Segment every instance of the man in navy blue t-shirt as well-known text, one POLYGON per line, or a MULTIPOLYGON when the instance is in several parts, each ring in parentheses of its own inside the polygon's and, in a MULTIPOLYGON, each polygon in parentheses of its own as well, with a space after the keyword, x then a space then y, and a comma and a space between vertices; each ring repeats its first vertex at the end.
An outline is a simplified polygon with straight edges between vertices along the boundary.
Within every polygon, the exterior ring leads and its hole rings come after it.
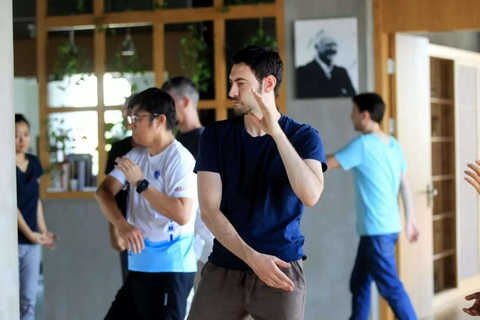
POLYGON ((195 296, 189 318, 190 320, 243 319, 249 314, 256 319, 303 319, 305 296, 305 279, 302 266, 304 238, 299 227, 305 206, 314 206, 319 199, 324 187, 323 173, 327 168, 322 142, 317 131, 308 125, 301 124, 278 112, 275 101, 283 76, 283 63, 276 51, 254 46, 250 46, 236 53, 230 76, 231 88, 229 92, 237 118, 208 125, 202 136, 196 166, 198 177, 198 189, 202 218, 215 237, 214 248, 207 264, 204 268, 198 290, 195 296))

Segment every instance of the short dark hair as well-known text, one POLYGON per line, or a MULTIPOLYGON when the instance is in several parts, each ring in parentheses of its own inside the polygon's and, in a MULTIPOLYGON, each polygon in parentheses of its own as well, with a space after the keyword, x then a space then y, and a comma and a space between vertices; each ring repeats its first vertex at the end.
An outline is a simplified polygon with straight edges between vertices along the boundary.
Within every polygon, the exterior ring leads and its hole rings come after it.
POLYGON ((15 121, 16 125, 18 123, 22 123, 22 122, 27 124, 27 125, 30 129, 30 125, 28 121, 23 114, 17 113, 15 115, 15 121))
POLYGON ((166 92, 160 89, 156 88, 149 88, 135 95, 131 100, 128 107, 131 109, 138 105, 140 110, 148 112, 152 115, 150 122, 151 124, 153 121, 153 114, 161 115, 162 114, 166 117, 167 127, 168 130, 172 130, 176 123, 176 117, 175 106, 173 98, 166 92))
POLYGON ((195 107, 197 106, 199 99, 199 92, 197 87, 194 82, 190 79, 186 77, 174 77, 163 84, 162 90, 167 91, 172 91, 181 98, 188 97, 192 102, 195 107))
POLYGON ((135 106, 141 103, 142 96, 139 95, 142 94, 146 94, 154 92, 154 91, 158 89, 154 87, 150 88, 149 88, 141 92, 132 94, 128 99, 128 104, 127 109, 131 111, 132 110, 133 110, 135 106))
POLYGON ((358 108, 360 112, 368 111, 372 120, 380 124, 382 122, 385 112, 385 104, 381 96, 375 93, 362 93, 364 94, 355 95, 352 99, 358 108))
POLYGON ((270 75, 274 76, 278 80, 274 89, 275 96, 278 96, 279 88, 283 78, 283 63, 276 48, 269 48, 257 46, 249 46, 235 53, 233 60, 234 64, 244 63, 250 67, 256 78, 260 82, 262 82, 264 78, 270 75))

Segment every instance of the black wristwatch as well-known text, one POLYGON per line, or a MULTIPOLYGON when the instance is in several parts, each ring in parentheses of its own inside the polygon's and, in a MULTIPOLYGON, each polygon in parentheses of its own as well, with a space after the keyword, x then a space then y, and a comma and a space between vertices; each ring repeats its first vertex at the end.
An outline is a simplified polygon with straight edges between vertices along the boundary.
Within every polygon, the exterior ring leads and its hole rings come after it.
POLYGON ((145 179, 143 180, 142 180, 137 183, 137 187, 136 189, 137 193, 141 194, 143 191, 147 190, 149 186, 149 182, 145 179))

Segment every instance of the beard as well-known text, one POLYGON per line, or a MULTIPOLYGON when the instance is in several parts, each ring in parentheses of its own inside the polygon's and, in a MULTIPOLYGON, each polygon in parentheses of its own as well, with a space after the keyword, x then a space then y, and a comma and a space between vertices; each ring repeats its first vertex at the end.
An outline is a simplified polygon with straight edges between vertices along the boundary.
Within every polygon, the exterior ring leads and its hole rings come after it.
MULTIPOLYGON (((235 117, 236 116, 244 116, 250 113, 253 109, 255 104, 257 103, 254 97, 252 95, 251 101, 246 101, 246 102, 233 98, 230 100, 235 101, 240 103, 234 107, 233 109, 235 117)), ((257 90, 256 91, 261 94, 262 94, 262 82, 260 82, 257 90)))
POLYGON ((252 111, 252 107, 251 106, 243 105, 245 104, 242 104, 238 105, 233 108, 234 114, 234 115, 238 117, 239 116, 244 116, 246 115, 252 111))

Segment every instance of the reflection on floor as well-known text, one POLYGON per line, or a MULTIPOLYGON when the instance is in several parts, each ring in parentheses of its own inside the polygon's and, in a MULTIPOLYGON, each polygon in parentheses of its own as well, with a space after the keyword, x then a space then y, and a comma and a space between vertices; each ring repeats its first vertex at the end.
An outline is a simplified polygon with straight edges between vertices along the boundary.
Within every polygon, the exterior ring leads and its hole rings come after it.
POLYGON ((477 319, 479 318, 475 317, 470 316, 462 311, 462 308, 469 307, 474 303, 466 301, 462 298, 460 299, 459 299, 449 307, 435 314, 434 319, 435 320, 472 320, 477 319))

